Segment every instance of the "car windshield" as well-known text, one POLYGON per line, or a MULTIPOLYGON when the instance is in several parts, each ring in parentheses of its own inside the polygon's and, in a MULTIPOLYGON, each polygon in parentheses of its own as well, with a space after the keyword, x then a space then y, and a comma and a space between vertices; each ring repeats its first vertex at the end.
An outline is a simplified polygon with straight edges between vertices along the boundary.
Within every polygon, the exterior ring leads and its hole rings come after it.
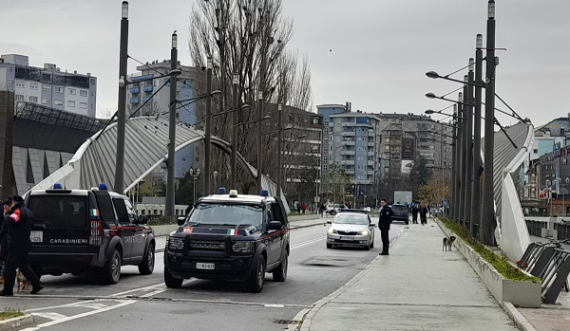
POLYGON ((52 223, 55 228, 85 228, 89 223, 89 211, 87 210, 88 202, 87 196, 61 195, 54 194, 52 195, 32 195, 29 200, 27 205, 34 215, 34 220, 38 222, 43 221, 48 221, 52 223))
POLYGON ((398 205, 394 205, 393 204, 392 209, 401 210, 407 210, 406 206, 398 205))
POLYGON ((349 213, 341 213, 334 217, 333 223, 338 224, 344 224, 363 225, 367 225, 369 224, 368 219, 365 215, 361 215, 349 213))
POLYGON ((261 206, 257 205, 233 204, 222 204, 200 203, 193 209, 186 221, 186 223, 202 224, 220 224, 245 225, 247 224, 257 226, 262 225, 263 215, 263 210, 261 206))

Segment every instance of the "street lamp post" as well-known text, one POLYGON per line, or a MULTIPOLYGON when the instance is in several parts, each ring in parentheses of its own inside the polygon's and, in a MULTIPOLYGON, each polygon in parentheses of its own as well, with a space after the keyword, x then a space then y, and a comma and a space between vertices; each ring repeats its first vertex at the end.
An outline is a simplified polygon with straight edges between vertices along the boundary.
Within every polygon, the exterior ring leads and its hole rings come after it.
MULTIPOLYGON (((472 200, 471 221, 477 225, 479 233, 481 230, 481 195, 480 178, 482 173, 481 156, 481 111, 482 89, 483 84, 482 80, 483 66, 482 39, 482 35, 478 34, 476 38, 475 76, 474 107, 474 129, 473 152, 473 170, 472 200)), ((474 233, 473 235, 478 235, 474 233)))
POLYGON ((494 121, 495 91, 495 0, 489 0, 488 5, 487 37, 486 54, 486 61, 485 114, 486 119, 485 124, 485 132, 484 136, 485 142, 484 179, 483 210, 481 220, 482 225, 481 238, 483 243, 491 246, 495 245, 495 239, 494 235, 496 223, 495 224, 494 205, 493 178, 494 168, 493 164, 494 160, 494 121))
POLYGON ((355 208, 356 200, 356 189, 355 185, 352 185, 353 193, 353 206, 351 207, 355 208))
POLYGON ((278 159, 277 180, 276 185, 277 183, 277 195, 280 199, 281 197, 282 175, 282 141, 283 137, 282 126, 282 105, 280 102, 278 105, 278 140, 277 147, 278 159))
MULTIPOLYGON (((262 188, 262 129, 263 107, 264 103, 263 96, 263 90, 259 90, 257 95, 258 101, 258 131, 257 154, 257 177, 256 179, 258 192, 261 192, 262 188)), ((263 80, 263 78, 260 79, 263 80)))
POLYGON ((464 135, 465 127, 465 106, 463 103, 463 94, 461 91, 458 98, 459 110, 459 116, 461 124, 460 127, 461 128, 460 132, 458 145, 460 149, 458 159, 459 157, 459 165, 458 169, 460 178, 459 183, 459 207, 457 213, 457 221, 462 224, 463 209, 465 198, 464 194, 465 192, 465 179, 463 170, 465 166, 465 133, 464 135))
POLYGON ((467 178, 466 194, 465 209, 465 219, 469 224, 469 230, 472 235, 474 234, 473 220, 471 218, 471 213, 473 208, 472 201, 473 171, 473 160, 475 157, 473 147, 473 97, 474 91, 473 87, 474 79, 474 59, 470 58, 469 61, 469 69, 467 79, 469 83, 466 87, 467 93, 467 101, 470 105, 465 106, 467 110, 466 119, 466 133, 465 133, 467 140, 466 148, 467 152, 466 168, 467 178))
POLYGON ((205 143, 204 154, 204 169, 205 173, 204 180, 204 184, 205 194, 209 196, 210 186, 210 176, 211 154, 211 132, 212 98, 211 94, 212 94, 213 65, 212 56, 209 56, 207 60, 207 70, 206 93, 208 96, 206 100, 205 125, 205 138, 204 145, 205 143))
POLYGON ((456 219, 456 211, 459 207, 457 197, 458 182, 457 169, 457 150, 458 152, 457 143, 457 106, 455 103, 453 113, 453 121, 454 125, 452 137, 453 138, 452 155, 452 164, 451 171, 452 180, 451 178, 452 184, 452 195, 451 197, 452 201, 450 213, 451 219, 456 219))
POLYGON ((215 191, 217 187, 217 183, 218 171, 214 171, 213 173, 214 185, 214 189, 215 191))
POLYGON ((116 162, 115 169, 115 182, 113 187, 114 191, 118 192, 122 195, 124 188, 124 169, 125 147, 126 113, 127 83, 127 71, 128 49, 128 33, 129 29, 128 12, 128 2, 123 0, 122 5, 121 34, 120 39, 119 79, 118 111, 117 134, 116 162))
POLYGON ((198 168, 195 170, 191 168, 189 171, 194 180, 194 192, 193 202, 195 205, 196 201, 196 188, 197 180, 200 175, 201 172, 199 168, 198 168))
MULTIPOLYGON (((170 93, 169 116, 169 132, 168 147, 167 170, 167 184, 165 216, 171 219, 174 217, 175 209, 175 157, 176 135, 176 128, 177 84, 178 77, 174 76, 170 76, 170 93)), ((178 56, 177 45, 177 36, 176 31, 172 34, 171 61, 171 71, 177 69, 178 56)))
MULTIPOLYGON (((235 110, 232 114, 232 135, 231 166, 231 178, 230 189, 236 189, 237 173, 237 136, 238 130, 236 126, 238 120, 237 119, 238 115, 235 110)), ((240 78, 239 74, 233 74, 233 108, 238 110, 238 104, 239 100, 238 95, 239 82, 240 78)))

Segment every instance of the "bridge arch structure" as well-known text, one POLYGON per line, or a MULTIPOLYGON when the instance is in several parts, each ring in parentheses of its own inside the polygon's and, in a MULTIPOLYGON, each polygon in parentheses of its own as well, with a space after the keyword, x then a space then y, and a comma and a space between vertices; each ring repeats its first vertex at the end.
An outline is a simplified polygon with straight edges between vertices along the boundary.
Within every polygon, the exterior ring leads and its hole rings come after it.
MULTIPOLYGON (((97 186, 101 183, 106 183, 111 190, 113 188, 115 175, 116 155, 117 123, 115 121, 86 140, 68 162, 62 167, 36 185, 29 191, 51 189, 55 183, 60 183, 69 189, 86 189, 97 186)), ((168 159, 168 121, 160 117, 149 116, 151 117, 139 117, 128 119, 126 123, 126 135, 124 180, 125 194, 144 178, 168 159)), ((204 132, 186 124, 177 123, 175 149, 177 151, 205 139, 204 132)), ((259 171, 246 161, 244 157, 237 153, 238 162, 245 168, 247 173, 253 178, 257 177, 259 171)), ((213 135, 211 139, 213 145, 227 153, 231 153, 231 144, 213 135)), ((277 186, 266 176, 262 175, 262 188, 269 190, 270 195, 277 196, 277 186)), ((282 191, 278 193, 289 213, 290 209, 282 191)))

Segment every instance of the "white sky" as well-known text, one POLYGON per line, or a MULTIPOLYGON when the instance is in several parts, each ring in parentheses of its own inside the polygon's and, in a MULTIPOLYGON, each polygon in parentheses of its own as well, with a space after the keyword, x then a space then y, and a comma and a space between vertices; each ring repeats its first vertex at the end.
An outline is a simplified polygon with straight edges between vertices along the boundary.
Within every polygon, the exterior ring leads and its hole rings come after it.
MULTIPOLYGON (((466 65, 469 57, 474 57, 476 33, 486 34, 486 0, 284 0, 284 14, 295 21, 295 35, 290 47, 309 56, 312 68, 313 104, 352 102, 353 110, 360 109, 367 112, 386 112, 421 113, 427 109, 437 110, 450 105, 444 101, 430 100, 423 96, 428 92, 443 95, 459 87, 456 83, 432 80, 425 77, 425 72, 434 70, 444 75, 466 65)), ((99 81, 98 117, 114 112, 117 105, 117 89, 120 13, 121 0, 0 0, 0 54, 15 53, 29 55, 32 66, 41 66, 45 63, 55 63, 64 70, 92 73, 99 81)), ((508 51, 497 51, 501 61, 497 71, 497 93, 524 117, 530 117, 536 127, 555 117, 567 116, 570 111, 567 95, 570 91, 570 0, 497 0, 497 47, 505 47, 508 51)), ((189 52, 184 42, 188 37, 189 14, 194 0, 130 0, 130 31, 129 54, 144 62, 169 58, 171 33, 178 29, 180 49, 179 57, 186 65, 189 61, 189 52)), ((130 61, 129 73, 135 71, 136 63, 130 61)), ((499 116, 504 125, 515 121, 499 116)), ((507 109, 497 101, 497 108, 507 109)), ((463 73, 458 73, 455 78, 462 79, 463 73)))

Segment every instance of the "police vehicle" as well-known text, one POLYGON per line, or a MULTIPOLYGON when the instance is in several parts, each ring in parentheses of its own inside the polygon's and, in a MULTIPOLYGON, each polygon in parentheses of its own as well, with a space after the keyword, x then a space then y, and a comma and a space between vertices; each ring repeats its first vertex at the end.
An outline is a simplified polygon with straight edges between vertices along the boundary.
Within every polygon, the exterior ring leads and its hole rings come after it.
POLYGON ((137 214, 127 197, 107 190, 107 186, 103 184, 89 190, 64 190, 61 184, 54 184, 53 189, 32 191, 26 198, 26 204, 33 214, 33 222, 31 236, 31 249, 29 255, 29 260, 38 277, 45 274, 56 275, 67 273, 78 275, 93 271, 97 272, 106 284, 115 284, 120 280, 121 265, 137 265, 140 273, 144 275, 152 274, 155 263, 155 240, 153 231, 147 224, 147 218, 137 214))
POLYGON ((260 195, 239 195, 235 189, 226 194, 225 188, 220 188, 217 194, 199 199, 187 217, 178 219, 179 229, 168 236, 164 258, 164 281, 168 288, 179 288, 185 279, 192 278, 218 280, 233 282, 245 282, 248 292, 257 293, 262 291, 267 271, 272 273, 275 281, 284 282, 287 276, 288 258, 290 251, 290 230, 286 212, 280 199, 268 196, 268 191, 262 190, 260 195))

